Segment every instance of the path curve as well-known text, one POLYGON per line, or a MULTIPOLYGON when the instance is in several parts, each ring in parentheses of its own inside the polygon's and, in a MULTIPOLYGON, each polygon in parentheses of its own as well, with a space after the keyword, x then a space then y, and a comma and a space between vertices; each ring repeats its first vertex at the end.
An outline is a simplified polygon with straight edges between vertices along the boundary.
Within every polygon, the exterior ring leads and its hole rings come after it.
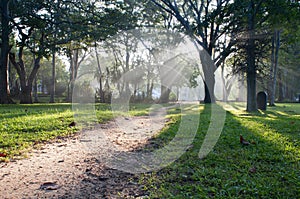
POLYGON ((118 147, 118 150, 129 151, 146 143, 148 139, 158 132, 164 127, 166 121, 164 117, 156 118, 155 122, 148 116, 141 116, 128 118, 122 117, 118 118, 117 123, 114 121, 99 125, 92 131, 84 131, 73 137, 62 139, 56 142, 43 145, 40 149, 35 149, 30 153, 28 158, 0 164, 0 192, 1 198, 143 198, 147 194, 143 191, 143 187, 138 183, 138 176, 106 167, 105 162, 101 162, 100 157, 106 154, 100 154, 108 151, 99 149, 99 143, 92 141, 95 134, 100 133, 104 134, 109 141, 110 146, 118 147))

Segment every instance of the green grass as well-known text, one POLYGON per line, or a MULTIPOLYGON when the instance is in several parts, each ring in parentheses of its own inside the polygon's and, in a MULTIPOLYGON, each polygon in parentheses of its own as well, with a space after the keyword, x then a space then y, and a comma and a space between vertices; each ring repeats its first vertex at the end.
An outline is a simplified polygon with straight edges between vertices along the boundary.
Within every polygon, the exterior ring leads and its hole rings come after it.
MULTIPOLYGON (((72 105, 68 103, 63 104, 44 104, 22 105, 0 105, 0 153, 7 155, 7 157, 0 157, 0 161, 7 161, 12 158, 18 156, 23 155, 34 146, 40 143, 54 139, 58 137, 63 137, 71 135, 79 131, 83 128, 87 128, 89 126, 83 126, 69 127, 69 125, 74 119, 74 113, 72 110, 72 105)), ((96 120, 97 123, 102 123, 112 119, 113 115, 111 110, 111 106, 107 104, 98 104, 95 106, 96 120)), ((130 108, 129 115, 145 115, 150 105, 132 105, 130 108)), ((88 115, 95 116, 90 111, 88 115)))
MULTIPOLYGON (((193 147, 177 160, 169 166, 159 171, 142 175, 140 182, 148 193, 150 198, 300 198, 300 104, 279 104, 275 107, 268 107, 268 110, 250 114, 244 111, 244 106, 240 104, 233 106, 236 108, 227 111, 225 124, 221 135, 214 149, 202 160, 198 159, 198 154, 209 124, 211 111, 211 106, 203 106, 200 122, 200 126, 193 144, 193 147), (248 146, 242 146, 239 142, 239 135, 241 134, 247 139, 256 143, 248 146)), ((180 123, 180 117, 173 117, 170 127, 165 129, 156 139, 156 142, 167 144, 174 136, 174 132, 176 132, 180 123)))
MULTIPOLYGON (((300 198, 300 138, 300 104, 279 104, 275 107, 268 107, 268 110, 250 114, 244 111, 244 104, 232 104, 232 108, 226 112, 226 119, 222 133, 215 147, 204 159, 199 159, 198 154, 207 131, 211 117, 211 107, 207 105, 199 105, 201 113, 198 131, 190 149, 172 164, 158 171, 140 175, 140 181, 150 198, 300 198), (240 133, 248 140, 256 143, 249 146, 241 146, 239 139, 240 133)), ((67 125, 75 119, 71 104, 34 104, 32 105, 0 105, 0 152, 9 155, 5 158, 1 158, 2 161, 7 161, 12 158, 21 155, 32 148, 35 144, 74 134, 79 131, 81 127, 71 128, 67 125)), ((144 150, 154 150, 169 143, 176 134, 180 124, 182 114, 178 107, 168 111, 170 119, 166 128, 150 142, 156 142, 144 150)), ((96 121, 102 123, 113 118, 110 105, 98 104, 95 108, 96 112, 96 121)), ((129 115, 143 115, 147 114, 151 105, 131 104, 129 115)))

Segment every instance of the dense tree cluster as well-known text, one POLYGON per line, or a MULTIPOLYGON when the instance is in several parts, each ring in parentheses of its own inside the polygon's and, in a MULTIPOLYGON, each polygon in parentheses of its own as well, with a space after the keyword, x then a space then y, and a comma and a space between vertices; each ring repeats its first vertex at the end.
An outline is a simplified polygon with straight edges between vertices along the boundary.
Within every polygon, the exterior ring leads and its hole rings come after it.
MULTIPOLYGON (((99 1, 95 0, 2 0, 0 5, 1 11, 1 48, 0 71, 0 103, 12 103, 18 99, 22 103, 31 103, 38 101, 38 93, 50 93, 50 102, 55 102, 55 96, 64 96, 66 101, 71 101, 76 79, 90 67, 80 70, 81 66, 93 61, 91 70, 95 70, 99 85, 97 93, 101 102, 108 102, 113 88, 117 88, 121 94, 126 95, 130 86, 134 91, 130 100, 137 101, 153 100, 154 87, 156 83, 162 83, 162 78, 157 77, 159 67, 155 61, 155 45, 149 46, 148 43, 154 43, 159 41, 139 41, 135 35, 126 35, 121 32, 137 29, 161 28, 186 34, 199 46, 199 60, 202 64, 203 73, 194 71, 189 84, 179 81, 172 86, 178 88, 183 85, 192 87, 197 85, 196 78, 202 78, 205 92, 204 103, 214 103, 217 99, 215 95, 215 73, 220 67, 222 71, 222 80, 228 93, 232 88, 232 75, 238 75, 240 83, 247 83, 247 111, 256 111, 256 88, 267 90, 269 95, 270 105, 274 105, 275 100, 293 100, 300 93, 299 80, 295 75, 299 68, 299 41, 300 30, 299 25, 300 11, 298 2, 291 0, 163 0, 144 0, 140 1, 126 0, 99 1), (143 65, 143 77, 147 83, 142 91, 139 84, 127 82, 122 85, 117 81, 123 74, 135 69, 137 65, 143 65), (133 55, 142 43, 148 52, 139 57, 133 55), (112 52, 114 62, 109 62, 100 49, 112 52), (124 36, 117 39, 116 34, 124 36), (200 51, 206 51, 205 57, 200 51), (123 40, 115 43, 114 39, 123 40), (148 67, 154 64, 158 67, 148 67)), ((161 93, 160 102, 168 102, 172 95, 171 89, 162 85, 160 89, 161 93)), ((223 100, 227 100, 229 96, 224 96, 223 100)))

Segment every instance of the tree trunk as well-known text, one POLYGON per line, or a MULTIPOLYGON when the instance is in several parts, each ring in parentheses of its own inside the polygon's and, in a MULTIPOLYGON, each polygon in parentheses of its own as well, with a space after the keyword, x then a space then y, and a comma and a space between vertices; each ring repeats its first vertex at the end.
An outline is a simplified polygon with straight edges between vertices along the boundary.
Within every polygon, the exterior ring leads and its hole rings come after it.
POLYGON ((154 85, 153 81, 152 79, 152 83, 151 81, 149 92, 148 99, 150 100, 154 99, 152 97, 154 85))
POLYGON ((32 87, 31 85, 29 86, 25 86, 21 84, 20 102, 20 104, 32 104, 32 94, 31 89, 32 91, 32 87))
POLYGON ((277 76, 278 60, 278 56, 280 45, 280 31, 275 29, 274 36, 272 43, 272 57, 271 61, 272 63, 271 70, 271 74, 272 78, 270 79, 271 83, 270 88, 270 101, 269 105, 271 106, 275 106, 275 97, 277 76))
POLYGON ((54 103, 55 101, 55 93, 56 77, 56 66, 55 61, 56 63, 55 56, 55 49, 53 49, 52 54, 52 76, 50 88, 50 99, 49 103, 54 103))
POLYGON ((152 72, 149 67, 147 70, 147 79, 146 92, 146 96, 145 96, 147 100, 151 100, 153 99, 152 96, 154 84, 153 81, 154 81, 152 76, 152 72))
POLYGON ((149 69, 148 68, 147 74, 147 78, 146 93, 146 98, 148 99, 152 98, 151 83, 151 77, 149 69))
POLYGON ((73 64, 74 66, 73 60, 71 52, 69 56, 70 62, 70 67, 69 72, 70 76, 68 86, 67 98, 66 100, 67 102, 71 102, 72 100, 73 83, 74 75, 74 68, 73 64))
POLYGON ((33 89, 34 93, 34 103, 38 103, 38 89, 37 80, 37 76, 36 78, 35 76, 33 89))
POLYGON ((75 81, 75 55, 73 55, 73 51, 75 50, 70 50, 69 58, 70 60, 70 78, 68 88, 68 92, 67 101, 70 102, 72 101, 73 90, 75 81))
POLYGON ((249 38, 248 38, 246 50, 247 56, 247 110, 248 112, 252 112, 257 111, 256 94, 256 76, 255 55, 255 38, 254 40, 255 20, 254 3, 252 0, 249 4, 248 12, 248 34, 249 38))
POLYGON ((176 101, 180 100, 179 99, 180 90, 178 86, 177 85, 176 92, 176 101))
POLYGON ((268 93, 269 99, 268 97, 269 101, 269 106, 274 106, 275 104, 274 105, 275 97, 275 93, 273 89, 274 70, 275 50, 275 31, 272 38, 271 53, 271 62, 269 78, 268 93))
POLYGON ((38 70, 40 66, 41 55, 38 56, 34 61, 34 65, 32 70, 28 77, 27 79, 27 77, 24 62, 22 57, 23 53, 23 47, 20 47, 19 52, 19 62, 16 62, 15 56, 12 52, 10 55, 10 60, 13 65, 16 69, 19 76, 20 82, 21 91, 20 94, 20 103, 23 104, 32 104, 32 88, 33 82, 36 76, 38 70))
MULTIPOLYGON (((37 103, 38 101, 38 96, 37 91, 38 93, 37 77, 35 76, 33 84, 33 88, 34 102, 37 103)), ((35 64, 35 57, 37 56, 33 55, 33 61, 35 64)))
POLYGON ((0 77, 0 103, 3 104, 13 103, 9 96, 8 87, 9 86, 8 81, 8 55, 10 50, 9 41, 10 28, 9 27, 9 11, 8 7, 9 3, 9 0, 1 0, 1 31, 2 29, 1 40, 2 44, 1 45, 1 50, 0 77))
MULTIPOLYGON (((252 112, 257 111, 256 96, 256 72, 250 71, 248 71, 247 74, 247 110, 248 112, 252 112)), ((249 65, 248 66, 249 68, 249 65)))
POLYGON ((41 80, 41 90, 42 94, 45 94, 45 89, 44 78, 42 75, 41 80))
POLYGON ((212 83, 207 83, 206 79, 204 82, 205 94, 204 103, 215 103, 214 90, 214 82, 212 83))
POLYGON ((226 84, 224 70, 225 64, 225 60, 222 64, 221 69, 221 79, 223 87, 223 101, 226 102, 228 101, 228 97, 227 93, 226 84))
POLYGON ((102 72, 100 62, 98 53, 97 49, 97 45, 95 41, 95 50, 97 62, 98 69, 99 75, 99 91, 100 99, 100 103, 105 103, 105 98, 103 90, 102 79, 102 72))
POLYGON ((150 96, 150 81, 151 80, 147 79, 146 92, 146 98, 148 98, 149 100, 150 96))
POLYGON ((278 59, 280 44, 280 31, 278 30, 276 30, 275 35, 276 35, 275 39, 276 37, 275 55, 274 65, 273 86, 272 84, 273 88, 272 89, 274 93, 272 101, 273 105, 275 104, 275 100, 276 84, 277 73, 278 65, 278 59))
POLYGON ((279 79, 278 83, 278 87, 279 91, 278 96, 278 101, 281 102, 284 100, 284 91, 283 84, 282 71, 280 70, 278 70, 278 81, 279 79))
POLYGON ((72 100, 73 91, 75 84, 75 80, 76 80, 79 68, 79 67, 86 57, 86 55, 87 57, 86 50, 80 59, 79 58, 79 52, 83 49, 70 49, 70 52, 68 56, 70 60, 70 79, 68 87, 68 92, 67 101, 71 102, 72 100))
POLYGON ((24 77, 21 79, 25 79, 24 80, 19 82, 21 82, 21 86, 20 103, 23 104, 31 104, 33 103, 32 98, 32 88, 33 82, 36 77, 37 72, 40 66, 40 61, 41 57, 37 57, 39 58, 35 59, 33 70, 31 72, 27 80, 26 79, 26 73, 24 73, 24 77))
POLYGON ((171 91, 170 88, 167 87, 162 84, 161 87, 161 94, 159 102, 162 103, 168 103, 169 101, 169 96, 171 91))
POLYGON ((214 93, 215 81, 215 77, 214 73, 216 68, 214 63, 212 59, 210 54, 209 54, 205 51, 201 50, 203 51, 199 51, 201 64, 203 69, 204 77, 203 82, 204 80, 204 84, 205 94, 204 103, 214 103, 216 102, 214 93))

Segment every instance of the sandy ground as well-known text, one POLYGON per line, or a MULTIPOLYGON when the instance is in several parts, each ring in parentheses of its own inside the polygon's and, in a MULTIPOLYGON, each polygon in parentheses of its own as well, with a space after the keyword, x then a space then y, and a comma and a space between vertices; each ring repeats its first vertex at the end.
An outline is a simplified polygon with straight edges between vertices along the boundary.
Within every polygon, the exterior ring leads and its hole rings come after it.
POLYGON ((122 117, 110 122, 96 126, 94 130, 82 132, 75 136, 68 138, 60 139, 53 143, 44 144, 40 149, 35 149, 29 154, 29 158, 18 160, 0 164, 0 198, 144 198, 148 196, 138 182, 138 174, 131 174, 113 168, 109 168, 103 158, 107 156, 111 150, 122 152, 130 151, 145 144, 147 140, 165 126, 165 119, 162 117, 158 117, 154 120, 150 117, 142 116, 144 117, 122 117))

